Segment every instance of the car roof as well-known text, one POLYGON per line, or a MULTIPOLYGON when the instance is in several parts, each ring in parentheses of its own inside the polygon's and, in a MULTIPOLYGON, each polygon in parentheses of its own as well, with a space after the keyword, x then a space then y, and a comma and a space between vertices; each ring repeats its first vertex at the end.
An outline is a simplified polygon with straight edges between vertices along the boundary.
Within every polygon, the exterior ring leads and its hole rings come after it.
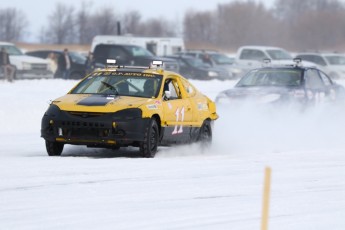
POLYGON ((168 55, 164 57, 177 59, 179 58, 188 59, 197 59, 195 57, 188 55, 181 54, 179 55, 180 54, 177 54, 173 55, 168 55))
POLYGON ((266 66, 258 68, 252 69, 255 70, 259 70, 272 69, 276 69, 280 70, 279 69, 283 70, 290 69, 300 70, 313 69, 318 69, 314 67, 303 66, 289 65, 276 65, 274 66, 266 66))
POLYGON ((333 52, 335 53, 329 52, 322 53, 314 52, 303 52, 301 53, 297 53, 296 56, 303 55, 310 55, 325 56, 345 56, 345 54, 341 53, 337 53, 333 52))
POLYGON ((26 53, 41 52, 54 52, 61 53, 64 51, 60 50, 55 50, 44 49, 40 50, 35 50, 27 51, 26 53))
POLYGON ((201 49, 199 50, 187 50, 179 52, 180 53, 197 53, 195 54, 200 53, 219 53, 218 51, 214 50, 201 49))
POLYGON ((0 45, 16 45, 14 43, 4 42, 0 41, 0 45))
POLYGON ((180 74, 166 70, 159 68, 154 68, 156 67, 151 68, 143 66, 110 66, 108 67, 96 69, 92 72, 120 72, 124 73, 128 72, 141 73, 148 73, 158 75, 169 75, 173 74, 174 75, 179 75, 181 78, 180 74))
POLYGON ((143 48, 142 46, 130 44, 122 44, 118 43, 114 44, 107 44, 102 43, 98 44, 94 47, 101 46, 114 46, 129 47, 138 47, 143 48))
POLYGON ((244 48, 248 49, 246 48, 251 49, 257 49, 261 50, 274 49, 285 50, 285 49, 281 47, 269 46, 265 46, 249 45, 245 45, 247 46, 242 46, 238 49, 246 49, 244 48))

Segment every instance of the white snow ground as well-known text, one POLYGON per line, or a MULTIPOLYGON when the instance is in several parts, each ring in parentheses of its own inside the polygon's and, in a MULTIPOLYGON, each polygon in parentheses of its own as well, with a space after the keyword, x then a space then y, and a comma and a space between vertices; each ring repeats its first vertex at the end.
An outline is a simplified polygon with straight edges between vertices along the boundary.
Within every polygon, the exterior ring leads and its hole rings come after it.
MULTIPOLYGON (((0 82, 1 116, 0 141, 0 229, 139 229, 144 230, 167 229, 218 229, 247 230, 260 229, 264 172, 265 166, 271 166, 272 172, 269 229, 290 230, 345 230, 345 107, 317 109, 303 114, 288 111, 264 113, 260 113, 248 107, 231 110, 227 108, 218 108, 220 117, 214 124, 214 144, 208 152, 201 152, 197 145, 168 148, 160 148, 156 157, 152 159, 145 159, 138 157, 136 148, 121 149, 118 153, 109 150, 91 149, 75 146, 66 146, 62 157, 48 157, 45 150, 44 142, 40 135, 40 120, 48 105, 48 101, 65 94, 77 81, 53 80, 23 80, 12 83, 0 82)), ((222 90, 231 87, 234 81, 192 81, 195 85, 212 99, 222 90)))

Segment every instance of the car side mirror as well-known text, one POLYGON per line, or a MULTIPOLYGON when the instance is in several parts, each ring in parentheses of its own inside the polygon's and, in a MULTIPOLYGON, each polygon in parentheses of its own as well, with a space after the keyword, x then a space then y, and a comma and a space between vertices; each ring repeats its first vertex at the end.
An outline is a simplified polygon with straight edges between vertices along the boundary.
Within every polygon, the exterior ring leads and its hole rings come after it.
POLYGON ((171 92, 169 91, 165 91, 164 95, 164 99, 167 100, 169 100, 171 97, 171 92))

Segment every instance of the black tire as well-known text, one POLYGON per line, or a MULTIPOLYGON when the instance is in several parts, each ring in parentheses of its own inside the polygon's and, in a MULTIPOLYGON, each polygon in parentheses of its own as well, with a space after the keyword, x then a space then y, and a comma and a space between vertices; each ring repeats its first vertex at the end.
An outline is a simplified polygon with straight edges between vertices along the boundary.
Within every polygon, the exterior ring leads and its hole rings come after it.
POLYGON ((64 145, 63 143, 48 141, 47 140, 45 141, 46 145, 46 149, 49 156, 60 156, 63 150, 64 145))
POLYGON ((202 146, 203 147, 209 147, 211 145, 212 141, 212 131, 211 124, 209 120, 205 120, 203 124, 200 129, 199 135, 197 140, 202 146))
POLYGON ((143 157, 149 158, 153 158, 157 152, 159 139, 159 131, 158 127, 157 122, 155 119, 151 119, 151 120, 146 128, 145 133, 144 141, 140 143, 140 152, 143 157))

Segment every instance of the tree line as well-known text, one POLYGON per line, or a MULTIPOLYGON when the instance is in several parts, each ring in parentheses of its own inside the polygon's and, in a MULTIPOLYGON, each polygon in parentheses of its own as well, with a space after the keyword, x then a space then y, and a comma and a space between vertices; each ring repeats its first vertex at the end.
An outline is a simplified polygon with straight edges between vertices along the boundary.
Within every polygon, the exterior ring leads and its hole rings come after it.
MULTIPOLYGON (((188 44, 198 44, 203 47, 212 47, 227 50, 235 50, 242 45, 271 45, 284 47, 293 50, 313 50, 336 49, 345 45, 345 5, 339 0, 275 0, 273 6, 268 8, 262 4, 251 0, 243 1, 228 1, 230 3, 218 4, 216 8, 201 12, 193 10, 186 12, 181 22, 159 18, 155 18, 143 20, 139 11, 130 11, 120 15, 115 8, 106 7, 94 9, 91 2, 84 1, 76 8, 68 4, 58 3, 47 19, 47 25, 42 27, 39 36, 40 43, 57 44, 90 44, 95 35, 131 34, 135 36, 182 36, 188 44)), ((0 9, 0 41, 22 41, 27 35, 28 21, 25 15, 20 9, 12 8, 0 9)))

